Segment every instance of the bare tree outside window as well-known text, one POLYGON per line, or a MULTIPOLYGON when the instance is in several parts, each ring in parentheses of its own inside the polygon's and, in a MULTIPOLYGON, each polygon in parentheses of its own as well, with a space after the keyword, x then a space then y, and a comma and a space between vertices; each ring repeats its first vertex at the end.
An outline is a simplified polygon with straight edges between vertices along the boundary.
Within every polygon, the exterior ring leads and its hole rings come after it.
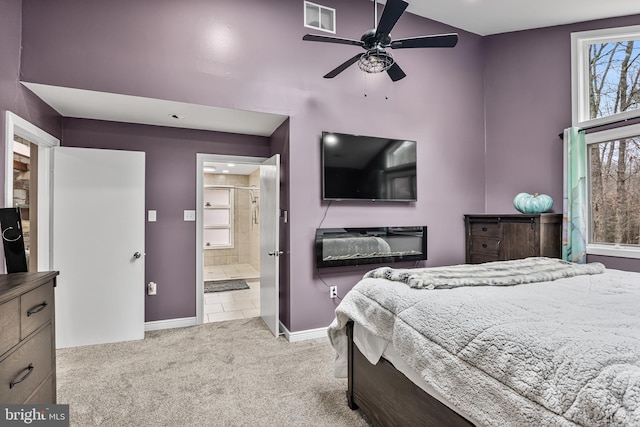
MULTIPOLYGON (((591 178, 591 243, 631 244, 636 245, 640 244, 640 135, 638 136, 591 144, 589 150, 591 178)), ((591 119, 607 116, 640 108, 640 40, 627 41, 589 45, 589 110, 591 119)))

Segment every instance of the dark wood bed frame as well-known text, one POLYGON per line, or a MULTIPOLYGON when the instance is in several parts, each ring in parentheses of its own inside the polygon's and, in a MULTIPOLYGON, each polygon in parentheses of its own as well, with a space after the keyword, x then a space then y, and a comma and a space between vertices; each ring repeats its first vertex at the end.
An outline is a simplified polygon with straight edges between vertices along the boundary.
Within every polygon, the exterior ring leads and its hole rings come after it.
POLYGON ((389 362, 383 358, 375 365, 370 364, 356 346, 353 340, 353 321, 347 323, 348 347, 348 387, 347 394, 348 406, 353 410, 358 409, 376 426, 473 426, 473 424, 457 413, 430 395, 413 383, 389 362))

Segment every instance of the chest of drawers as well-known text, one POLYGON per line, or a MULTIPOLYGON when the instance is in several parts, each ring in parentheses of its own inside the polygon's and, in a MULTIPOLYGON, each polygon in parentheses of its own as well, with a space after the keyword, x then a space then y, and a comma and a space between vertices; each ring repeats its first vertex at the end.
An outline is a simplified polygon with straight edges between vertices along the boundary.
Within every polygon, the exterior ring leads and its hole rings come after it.
POLYGON ((58 272, 43 272, 41 273, 14 273, 0 276, 0 402, 4 404, 39 404, 56 403, 55 348, 55 308, 54 289, 58 272))
POLYGON ((561 257, 562 214, 507 214, 503 215, 483 214, 475 215, 465 215, 466 243, 466 263, 474 264, 491 261, 510 260, 538 256, 557 258, 561 257))

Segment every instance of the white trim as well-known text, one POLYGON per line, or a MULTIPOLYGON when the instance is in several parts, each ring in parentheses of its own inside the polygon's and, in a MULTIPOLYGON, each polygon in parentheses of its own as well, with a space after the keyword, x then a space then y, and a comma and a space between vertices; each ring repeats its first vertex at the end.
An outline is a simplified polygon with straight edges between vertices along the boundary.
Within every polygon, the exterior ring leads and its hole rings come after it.
POLYGON ((596 132, 590 132, 585 134, 585 141, 586 145, 610 141, 632 137, 640 135, 640 124, 634 124, 596 132))
POLYGON ((197 153, 196 158, 197 162, 196 173, 196 274, 196 325, 204 324, 204 288, 203 277, 204 261, 203 220, 204 205, 203 201, 204 181, 204 162, 214 162, 244 164, 262 164, 266 158, 257 157, 220 155, 197 153))
POLYGON ((144 328, 145 332, 159 330, 178 328, 196 326, 197 322, 196 317, 188 317, 186 318, 179 318, 163 320, 155 321, 151 321, 145 322, 144 328))
POLYGON ((589 45, 599 43, 605 43, 632 40, 640 40, 640 25, 634 26, 622 27, 571 33, 571 69, 572 83, 571 87, 572 93, 572 125, 579 127, 595 126, 640 116, 640 108, 604 117, 589 120, 589 45))
POLYGON ((52 168, 52 152, 51 148, 60 145, 60 140, 15 114, 10 111, 6 111, 5 118, 5 206, 10 208, 13 204, 13 146, 14 134, 38 145, 38 225, 38 243, 37 247, 38 271, 49 271, 52 264, 51 242, 52 224, 52 182, 51 178, 52 168))
POLYGON ((304 27, 313 29, 334 34, 336 33, 336 9, 324 6, 308 1, 304 1, 303 9, 304 9, 303 23, 304 27), (309 25, 307 22, 307 5, 314 6, 318 8, 318 26, 309 25), (325 29, 321 27, 321 13, 322 9, 331 11, 332 15, 332 24, 333 30, 325 29))
POLYGON ((616 257, 623 258, 627 258, 640 259, 640 247, 635 247, 627 245, 609 244, 588 244, 586 247, 586 253, 589 255, 599 255, 616 257))
POLYGON ((284 325, 280 320, 280 329, 286 338, 290 342, 296 342, 308 340, 313 339, 328 338, 328 327, 307 330, 295 332, 290 332, 284 325))

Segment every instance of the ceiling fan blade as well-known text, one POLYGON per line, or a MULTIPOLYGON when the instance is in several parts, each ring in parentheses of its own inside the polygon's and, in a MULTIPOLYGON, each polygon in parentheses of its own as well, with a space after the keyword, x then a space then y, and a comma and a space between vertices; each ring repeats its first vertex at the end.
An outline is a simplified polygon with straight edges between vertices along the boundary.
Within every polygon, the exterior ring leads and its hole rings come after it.
POLYGON ((413 48, 450 48, 456 46, 458 40, 458 36, 455 32, 450 34, 445 34, 401 39, 392 41, 390 46, 392 49, 413 48))
POLYGON ((324 78, 333 78, 345 70, 350 66, 357 62, 362 55, 363 54, 358 54, 343 63, 325 75, 324 78))
POLYGON ((328 36, 320 35, 306 34, 303 38, 303 40, 308 41, 324 42, 340 44, 354 45, 363 47, 364 43, 362 41, 343 38, 332 37, 328 36))
POLYGON ((404 11, 409 4, 403 0, 388 0, 385 6, 381 17, 377 27, 375 36, 377 40, 381 40, 389 34, 404 11))
POLYGON ((392 81, 397 81, 407 76, 397 63, 394 63, 387 71, 388 74, 392 81))

